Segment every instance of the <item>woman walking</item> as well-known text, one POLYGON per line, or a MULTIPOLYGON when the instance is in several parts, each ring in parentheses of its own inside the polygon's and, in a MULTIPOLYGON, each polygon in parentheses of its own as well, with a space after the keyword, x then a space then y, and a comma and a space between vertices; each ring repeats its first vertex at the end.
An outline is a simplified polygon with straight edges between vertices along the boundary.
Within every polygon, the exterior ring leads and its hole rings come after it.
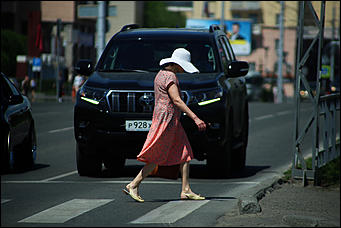
POLYGON ((185 132, 180 122, 181 111, 183 112, 193 120, 198 127, 199 131, 204 131, 207 125, 195 115, 181 99, 180 94, 179 83, 175 73, 184 73, 185 71, 189 73, 199 72, 197 68, 191 63, 191 57, 189 52, 183 48, 178 48, 173 53, 171 58, 162 59, 159 64, 164 68, 159 71, 155 78, 154 85, 155 103, 151 127, 141 152, 137 157, 137 160, 147 163, 138 174, 123 190, 126 194, 130 195, 133 199, 139 202, 144 202, 138 191, 140 183, 152 172, 157 165, 167 166, 180 164, 180 172, 182 176, 182 189, 180 197, 182 199, 202 200, 206 198, 192 192, 189 183, 189 161, 193 159, 192 149, 185 132))

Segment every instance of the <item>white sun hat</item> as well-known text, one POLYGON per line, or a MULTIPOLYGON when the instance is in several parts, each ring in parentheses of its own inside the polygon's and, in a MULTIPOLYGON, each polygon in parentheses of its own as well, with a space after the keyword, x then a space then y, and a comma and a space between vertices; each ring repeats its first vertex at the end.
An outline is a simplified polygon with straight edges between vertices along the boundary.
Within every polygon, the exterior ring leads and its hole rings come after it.
POLYGON ((195 73, 200 71, 191 63, 191 56, 190 52, 183 48, 179 48, 175 50, 174 51, 171 57, 172 58, 166 58, 161 60, 160 62, 160 66, 161 66, 167 63, 175 63, 181 66, 184 70, 185 71, 189 73, 195 73))

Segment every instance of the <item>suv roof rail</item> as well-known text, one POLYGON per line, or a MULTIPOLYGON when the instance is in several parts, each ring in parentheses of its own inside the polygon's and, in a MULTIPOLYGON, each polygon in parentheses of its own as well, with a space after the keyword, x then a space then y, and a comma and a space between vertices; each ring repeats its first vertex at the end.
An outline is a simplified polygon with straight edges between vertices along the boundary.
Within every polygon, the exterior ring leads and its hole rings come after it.
POLYGON ((137 24, 130 24, 123 26, 121 30, 122 31, 126 31, 130 29, 134 29, 139 28, 139 25, 137 24))
POLYGON ((220 29, 219 25, 215 24, 211 24, 213 25, 210 25, 209 29, 209 33, 210 31, 211 33, 217 30, 221 30, 220 29))

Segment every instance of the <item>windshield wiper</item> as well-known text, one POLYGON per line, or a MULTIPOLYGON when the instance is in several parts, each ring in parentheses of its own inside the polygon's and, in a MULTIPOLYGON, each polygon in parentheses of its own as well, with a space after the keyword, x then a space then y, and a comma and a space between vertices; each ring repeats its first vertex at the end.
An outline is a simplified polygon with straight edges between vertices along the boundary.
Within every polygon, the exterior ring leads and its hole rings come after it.
POLYGON ((150 72, 145 70, 131 69, 127 69, 122 68, 118 69, 99 69, 100 72, 135 72, 144 73, 148 73, 150 72))

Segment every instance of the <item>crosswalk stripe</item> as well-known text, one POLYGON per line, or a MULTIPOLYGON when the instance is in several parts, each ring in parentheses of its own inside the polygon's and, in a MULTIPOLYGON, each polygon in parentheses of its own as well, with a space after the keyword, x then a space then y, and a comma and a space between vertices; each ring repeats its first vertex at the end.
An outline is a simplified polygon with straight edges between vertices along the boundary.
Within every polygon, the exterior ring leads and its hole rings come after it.
POLYGON ((153 210, 141 217, 137 219, 130 222, 132 224, 138 224, 159 223, 173 223, 191 213, 205 204, 209 202, 209 200, 205 200, 195 201, 187 200, 189 201, 183 200, 185 201, 172 201, 165 204, 153 210))
POLYGON ((71 219, 91 210, 113 201, 115 199, 74 199, 53 207, 38 213, 26 218, 19 221, 19 223, 63 223, 71 219))

